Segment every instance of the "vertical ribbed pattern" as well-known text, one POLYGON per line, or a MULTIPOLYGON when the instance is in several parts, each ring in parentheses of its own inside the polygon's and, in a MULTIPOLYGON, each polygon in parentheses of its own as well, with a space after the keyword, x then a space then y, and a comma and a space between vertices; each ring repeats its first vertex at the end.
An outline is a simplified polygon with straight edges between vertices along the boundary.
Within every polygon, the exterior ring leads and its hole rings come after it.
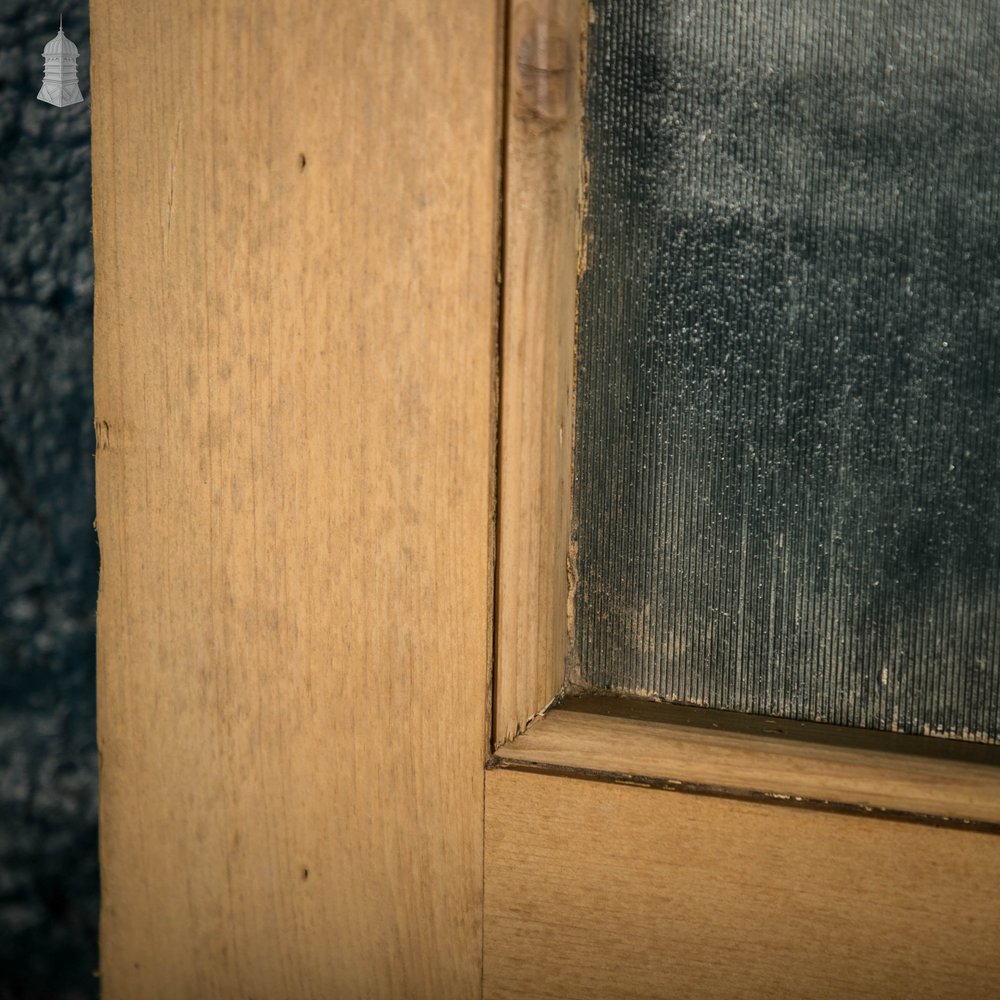
POLYGON ((588 268, 581 282, 575 494, 579 558, 576 651, 584 681, 602 687, 743 711, 994 741, 1000 739, 1000 33, 996 5, 986 1, 936 3, 620 0, 597 0, 591 29, 587 104, 589 161, 588 268))

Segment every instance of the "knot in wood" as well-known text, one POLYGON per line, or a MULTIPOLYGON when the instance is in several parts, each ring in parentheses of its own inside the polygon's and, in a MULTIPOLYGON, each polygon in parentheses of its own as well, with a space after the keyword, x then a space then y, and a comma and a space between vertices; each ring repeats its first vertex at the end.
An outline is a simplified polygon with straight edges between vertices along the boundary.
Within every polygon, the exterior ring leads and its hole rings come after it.
POLYGON ((561 126, 568 119, 570 100, 571 72, 571 46, 566 30, 554 19, 537 16, 531 8, 523 7, 519 10, 517 39, 515 50, 515 112, 519 118, 529 120, 547 129, 561 126))

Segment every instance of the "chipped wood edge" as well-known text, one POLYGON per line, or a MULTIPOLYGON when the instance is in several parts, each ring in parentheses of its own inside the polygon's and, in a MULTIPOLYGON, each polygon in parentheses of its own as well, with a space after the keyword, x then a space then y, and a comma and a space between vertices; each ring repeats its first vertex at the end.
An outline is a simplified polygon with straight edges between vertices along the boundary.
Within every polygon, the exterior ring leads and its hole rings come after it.
POLYGON ((494 745, 502 745, 517 735, 561 691, 569 642, 567 607, 570 585, 567 563, 571 508, 571 471, 574 409, 573 390, 577 276, 580 228, 582 67, 587 8, 577 0, 510 0, 506 100, 502 311, 499 418, 494 745))

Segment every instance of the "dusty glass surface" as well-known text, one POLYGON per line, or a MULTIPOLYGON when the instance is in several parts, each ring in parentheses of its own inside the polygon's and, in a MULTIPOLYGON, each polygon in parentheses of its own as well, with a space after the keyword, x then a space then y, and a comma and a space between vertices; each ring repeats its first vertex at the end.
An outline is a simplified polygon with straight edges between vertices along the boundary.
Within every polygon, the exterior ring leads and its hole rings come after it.
POLYGON ((576 598, 576 658, 582 680, 597 686, 744 711, 994 741, 1000 737, 1000 27, 994 3, 698 2, 691 0, 600 0, 592 5, 587 96, 589 179, 587 268, 580 285, 575 503, 579 580, 576 598))

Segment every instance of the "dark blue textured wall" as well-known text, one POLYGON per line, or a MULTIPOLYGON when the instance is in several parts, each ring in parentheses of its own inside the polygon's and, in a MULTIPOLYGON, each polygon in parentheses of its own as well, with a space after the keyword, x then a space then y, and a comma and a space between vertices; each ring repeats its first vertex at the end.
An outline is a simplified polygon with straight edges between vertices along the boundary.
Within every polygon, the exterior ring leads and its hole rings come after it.
POLYGON ((35 100, 42 78, 42 47, 57 31, 60 6, 0 0, 0 503, 0 1000, 96 996, 98 879, 96 747, 94 736, 94 629, 98 560, 93 524, 92 343, 93 268, 91 247, 89 42, 86 3, 64 4, 65 33, 80 49, 79 71, 85 103, 60 109, 35 100))

